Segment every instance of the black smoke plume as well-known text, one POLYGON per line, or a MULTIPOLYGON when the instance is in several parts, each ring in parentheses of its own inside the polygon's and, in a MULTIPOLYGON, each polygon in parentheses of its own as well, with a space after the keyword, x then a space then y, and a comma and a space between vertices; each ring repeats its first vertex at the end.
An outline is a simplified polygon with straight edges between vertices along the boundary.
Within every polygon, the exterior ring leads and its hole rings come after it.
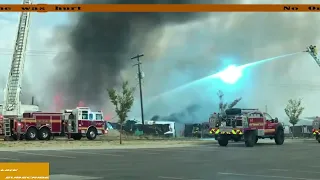
MULTIPOLYGON (((128 66, 131 66, 130 57, 142 51, 144 47, 152 47, 155 42, 148 41, 147 36, 154 35, 159 37, 151 39, 161 39, 161 33, 153 33, 166 25, 175 24, 183 24, 195 20, 207 17, 208 13, 80 13, 73 19, 72 26, 62 31, 67 32, 68 42, 70 49, 67 53, 61 53, 57 58, 56 66, 59 70, 50 82, 56 84, 53 88, 54 93, 62 93, 67 101, 65 105, 74 106, 80 100, 84 101, 87 105, 103 105, 106 101, 106 89, 116 87, 121 83, 120 74, 122 70, 128 66)), ((105 4, 141 4, 145 3, 150 4, 171 4, 212 3, 216 3, 210 0, 197 1, 187 0, 134 0, 117 0, 83 0, 76 3, 105 4)), ((223 1, 215 0, 219 3, 227 3, 227 1, 223 1)))

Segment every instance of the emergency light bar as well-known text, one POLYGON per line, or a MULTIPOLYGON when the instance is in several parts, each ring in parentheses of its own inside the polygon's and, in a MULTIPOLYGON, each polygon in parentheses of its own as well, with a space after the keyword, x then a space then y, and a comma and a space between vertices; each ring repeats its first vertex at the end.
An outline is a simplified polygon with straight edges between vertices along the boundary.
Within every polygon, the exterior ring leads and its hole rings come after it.
POLYGON ((260 109, 242 109, 240 110, 249 111, 258 111, 260 109))
POLYGON ((63 112, 68 113, 72 113, 72 110, 68 109, 67 109, 63 112))
POLYGON ((89 109, 89 107, 77 107, 77 109, 89 109))

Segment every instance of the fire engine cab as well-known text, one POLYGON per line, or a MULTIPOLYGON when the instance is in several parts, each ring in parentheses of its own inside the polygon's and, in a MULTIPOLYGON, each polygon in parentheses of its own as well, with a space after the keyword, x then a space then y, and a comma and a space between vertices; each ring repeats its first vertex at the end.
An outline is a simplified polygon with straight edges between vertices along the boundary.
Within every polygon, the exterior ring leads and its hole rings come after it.
POLYGON ((269 114, 262 112, 257 109, 250 109, 230 108, 232 109, 227 109, 223 115, 217 114, 213 114, 210 119, 211 124, 215 126, 211 127, 210 133, 215 134, 215 137, 218 142, 220 146, 227 146, 229 140, 238 141, 244 139, 246 147, 253 147, 258 141, 258 139, 262 139, 267 138, 274 139, 277 145, 282 145, 284 142, 284 128, 283 124, 279 122, 277 118, 273 119, 269 114))
POLYGON ((41 140, 48 140, 54 136, 63 136, 67 135, 75 140, 79 140, 83 137, 87 137, 87 139, 92 140, 96 139, 97 135, 104 134, 104 126, 103 113, 99 111, 94 113, 89 107, 77 107, 76 109, 66 110, 62 113, 42 112, 27 112, 23 113, 23 117, 20 119, 15 119, 12 123, 12 136, 15 140, 19 139, 34 140, 38 139, 41 140))
POLYGON ((76 140, 80 140, 83 136, 85 136, 90 140, 94 140, 98 134, 99 135, 104 134, 104 130, 105 122, 103 118, 103 115, 101 111, 96 112, 92 112, 89 108, 85 107, 79 107, 73 110, 65 110, 64 116, 63 117, 63 121, 67 124, 66 128, 66 132, 70 133, 71 137, 76 140))

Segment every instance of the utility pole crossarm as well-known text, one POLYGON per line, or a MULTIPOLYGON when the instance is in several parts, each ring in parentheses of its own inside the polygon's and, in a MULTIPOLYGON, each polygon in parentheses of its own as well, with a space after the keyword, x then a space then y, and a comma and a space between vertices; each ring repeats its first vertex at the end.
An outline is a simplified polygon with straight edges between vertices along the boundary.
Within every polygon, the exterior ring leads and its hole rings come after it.
POLYGON ((133 61, 133 59, 137 59, 139 63, 139 58, 144 56, 144 54, 139 54, 131 58, 133 61))

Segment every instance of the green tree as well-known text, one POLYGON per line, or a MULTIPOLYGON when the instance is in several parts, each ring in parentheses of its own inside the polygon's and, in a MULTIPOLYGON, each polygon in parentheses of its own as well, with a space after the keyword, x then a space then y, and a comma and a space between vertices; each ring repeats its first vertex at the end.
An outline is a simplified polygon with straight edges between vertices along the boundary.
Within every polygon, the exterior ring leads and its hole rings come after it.
POLYGON ((133 93, 134 93, 135 88, 133 88, 129 87, 128 82, 129 81, 125 81, 122 85, 122 92, 118 92, 114 89, 108 89, 108 92, 111 103, 115 106, 115 111, 118 117, 118 121, 120 125, 120 137, 119 139, 121 145, 122 143, 122 134, 124 122, 126 121, 127 116, 130 111, 134 101, 133 93))
POLYGON ((303 107, 302 107, 301 103, 302 99, 290 99, 285 109, 284 109, 287 116, 288 116, 289 120, 293 127, 292 128, 292 139, 294 135, 294 126, 299 122, 299 118, 305 108, 303 107))

